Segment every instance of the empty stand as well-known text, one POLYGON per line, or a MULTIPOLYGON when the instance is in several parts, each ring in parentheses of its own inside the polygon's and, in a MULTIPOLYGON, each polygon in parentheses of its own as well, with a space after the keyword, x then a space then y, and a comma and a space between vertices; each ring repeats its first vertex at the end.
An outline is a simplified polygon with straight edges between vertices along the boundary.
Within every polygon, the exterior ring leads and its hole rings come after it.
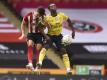
MULTIPOLYGON (((0 42, 20 42, 18 39, 18 38, 20 35, 20 30, 11 22, 10 22, 8 18, 4 16, 4 15, 1 11, 0 14, 0 42)), ((22 40, 21 42, 23 42, 22 40)))

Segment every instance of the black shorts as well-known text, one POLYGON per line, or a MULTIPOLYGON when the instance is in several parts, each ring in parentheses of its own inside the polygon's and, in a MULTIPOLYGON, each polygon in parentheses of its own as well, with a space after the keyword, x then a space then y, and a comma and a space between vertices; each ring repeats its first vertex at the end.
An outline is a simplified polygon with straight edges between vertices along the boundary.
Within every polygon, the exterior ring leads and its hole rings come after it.
POLYGON ((62 38, 63 38, 62 34, 61 34, 57 36, 55 35, 50 36, 52 35, 48 35, 50 38, 52 43, 56 43, 55 44, 58 50, 59 49, 60 49, 64 47, 62 44, 62 38))
POLYGON ((39 43, 43 44, 43 35, 40 33, 28 33, 27 36, 27 40, 32 40, 35 44, 39 43))

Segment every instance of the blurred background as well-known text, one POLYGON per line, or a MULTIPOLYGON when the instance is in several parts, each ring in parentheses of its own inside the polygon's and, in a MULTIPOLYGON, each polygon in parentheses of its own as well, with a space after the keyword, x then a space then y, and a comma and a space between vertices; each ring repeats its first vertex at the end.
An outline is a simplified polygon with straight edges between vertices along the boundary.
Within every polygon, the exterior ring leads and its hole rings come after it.
MULTIPOLYGON (((20 27, 23 16, 24 16, 28 13, 35 10, 38 6, 44 6, 46 9, 48 15, 47 7, 50 3, 54 3, 56 4, 58 8, 57 8, 59 12, 63 12, 70 17, 71 20, 75 29, 76 33, 75 39, 72 40, 72 44, 71 44, 67 46, 66 47, 67 50, 72 64, 77 67, 81 67, 81 65, 83 65, 82 67, 85 68, 90 66, 94 66, 95 71, 99 70, 99 64, 102 72, 102 66, 105 66, 105 68, 104 72, 106 72, 107 64, 107 35, 106 37, 107 31, 107 0, 0 0, 0 68, 14 68, 18 69, 21 68, 25 68, 25 66, 27 63, 27 46, 25 40, 18 40, 18 38, 21 34, 20 27), (85 65, 87 65, 88 66, 83 66, 85 65)), ((57 54, 54 54, 50 51, 47 55, 45 59, 43 64, 43 68, 48 69, 64 69, 64 65, 59 55, 58 57, 57 54)), ((71 32, 67 27, 66 22, 63 26, 63 35, 70 34, 71 32)), ((35 63, 35 58, 34 61, 35 63)), ((3 79, 6 80, 8 79, 3 79)), ((80 79, 75 79, 78 80, 80 79)))

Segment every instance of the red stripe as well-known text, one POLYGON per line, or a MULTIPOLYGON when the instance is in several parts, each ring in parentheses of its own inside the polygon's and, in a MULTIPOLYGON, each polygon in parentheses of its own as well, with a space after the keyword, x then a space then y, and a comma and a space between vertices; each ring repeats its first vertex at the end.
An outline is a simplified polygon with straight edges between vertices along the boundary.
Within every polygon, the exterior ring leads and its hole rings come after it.
MULTIPOLYGON (((13 42, 11 43, 16 42, 25 42, 25 40, 21 40, 17 39, 21 36, 21 33, 17 32, 6 33, 2 32, 4 33, 0 32, 0 42, 13 42)), ((2 26, 1 25, 0 30, 4 29, 5 30, 11 30, 9 29, 13 30, 17 30, 18 28, 14 26, 14 27, 9 27, 8 25, 9 25, 13 24, 14 25, 14 24, 9 21, 3 22, 1 20, 0 24, 3 25, 1 24, 7 25, 7 26, 8 27, 4 27, 2 26)), ((0 13, 0 18, 8 18, 3 15, 5 14, 0 13)))
POLYGON ((0 42, 13 42, 11 43, 16 42, 25 42, 25 40, 21 40, 17 39, 21 36, 21 33, 0 33, 0 42))

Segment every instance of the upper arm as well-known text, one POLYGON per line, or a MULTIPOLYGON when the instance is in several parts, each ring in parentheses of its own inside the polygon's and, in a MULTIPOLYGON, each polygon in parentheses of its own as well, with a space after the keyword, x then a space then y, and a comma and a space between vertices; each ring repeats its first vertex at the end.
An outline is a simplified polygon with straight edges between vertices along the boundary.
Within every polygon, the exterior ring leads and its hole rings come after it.
POLYGON ((26 24, 28 21, 29 16, 30 18, 31 13, 29 13, 23 17, 23 22, 22 20, 23 24, 26 24))
POLYGON ((24 17, 21 24, 21 26, 27 25, 26 24, 26 20, 25 22, 24 17))
POLYGON ((63 13, 61 13, 62 16, 64 21, 67 21, 68 20, 68 16, 67 16, 63 13))
POLYGON ((69 17, 67 20, 67 22, 71 24, 71 21, 69 17))
POLYGON ((24 15, 23 22, 27 22, 28 20, 27 16, 25 16, 24 15))
POLYGON ((20 25, 27 25, 28 21, 28 17, 30 13, 28 14, 23 17, 22 24, 20 25))

